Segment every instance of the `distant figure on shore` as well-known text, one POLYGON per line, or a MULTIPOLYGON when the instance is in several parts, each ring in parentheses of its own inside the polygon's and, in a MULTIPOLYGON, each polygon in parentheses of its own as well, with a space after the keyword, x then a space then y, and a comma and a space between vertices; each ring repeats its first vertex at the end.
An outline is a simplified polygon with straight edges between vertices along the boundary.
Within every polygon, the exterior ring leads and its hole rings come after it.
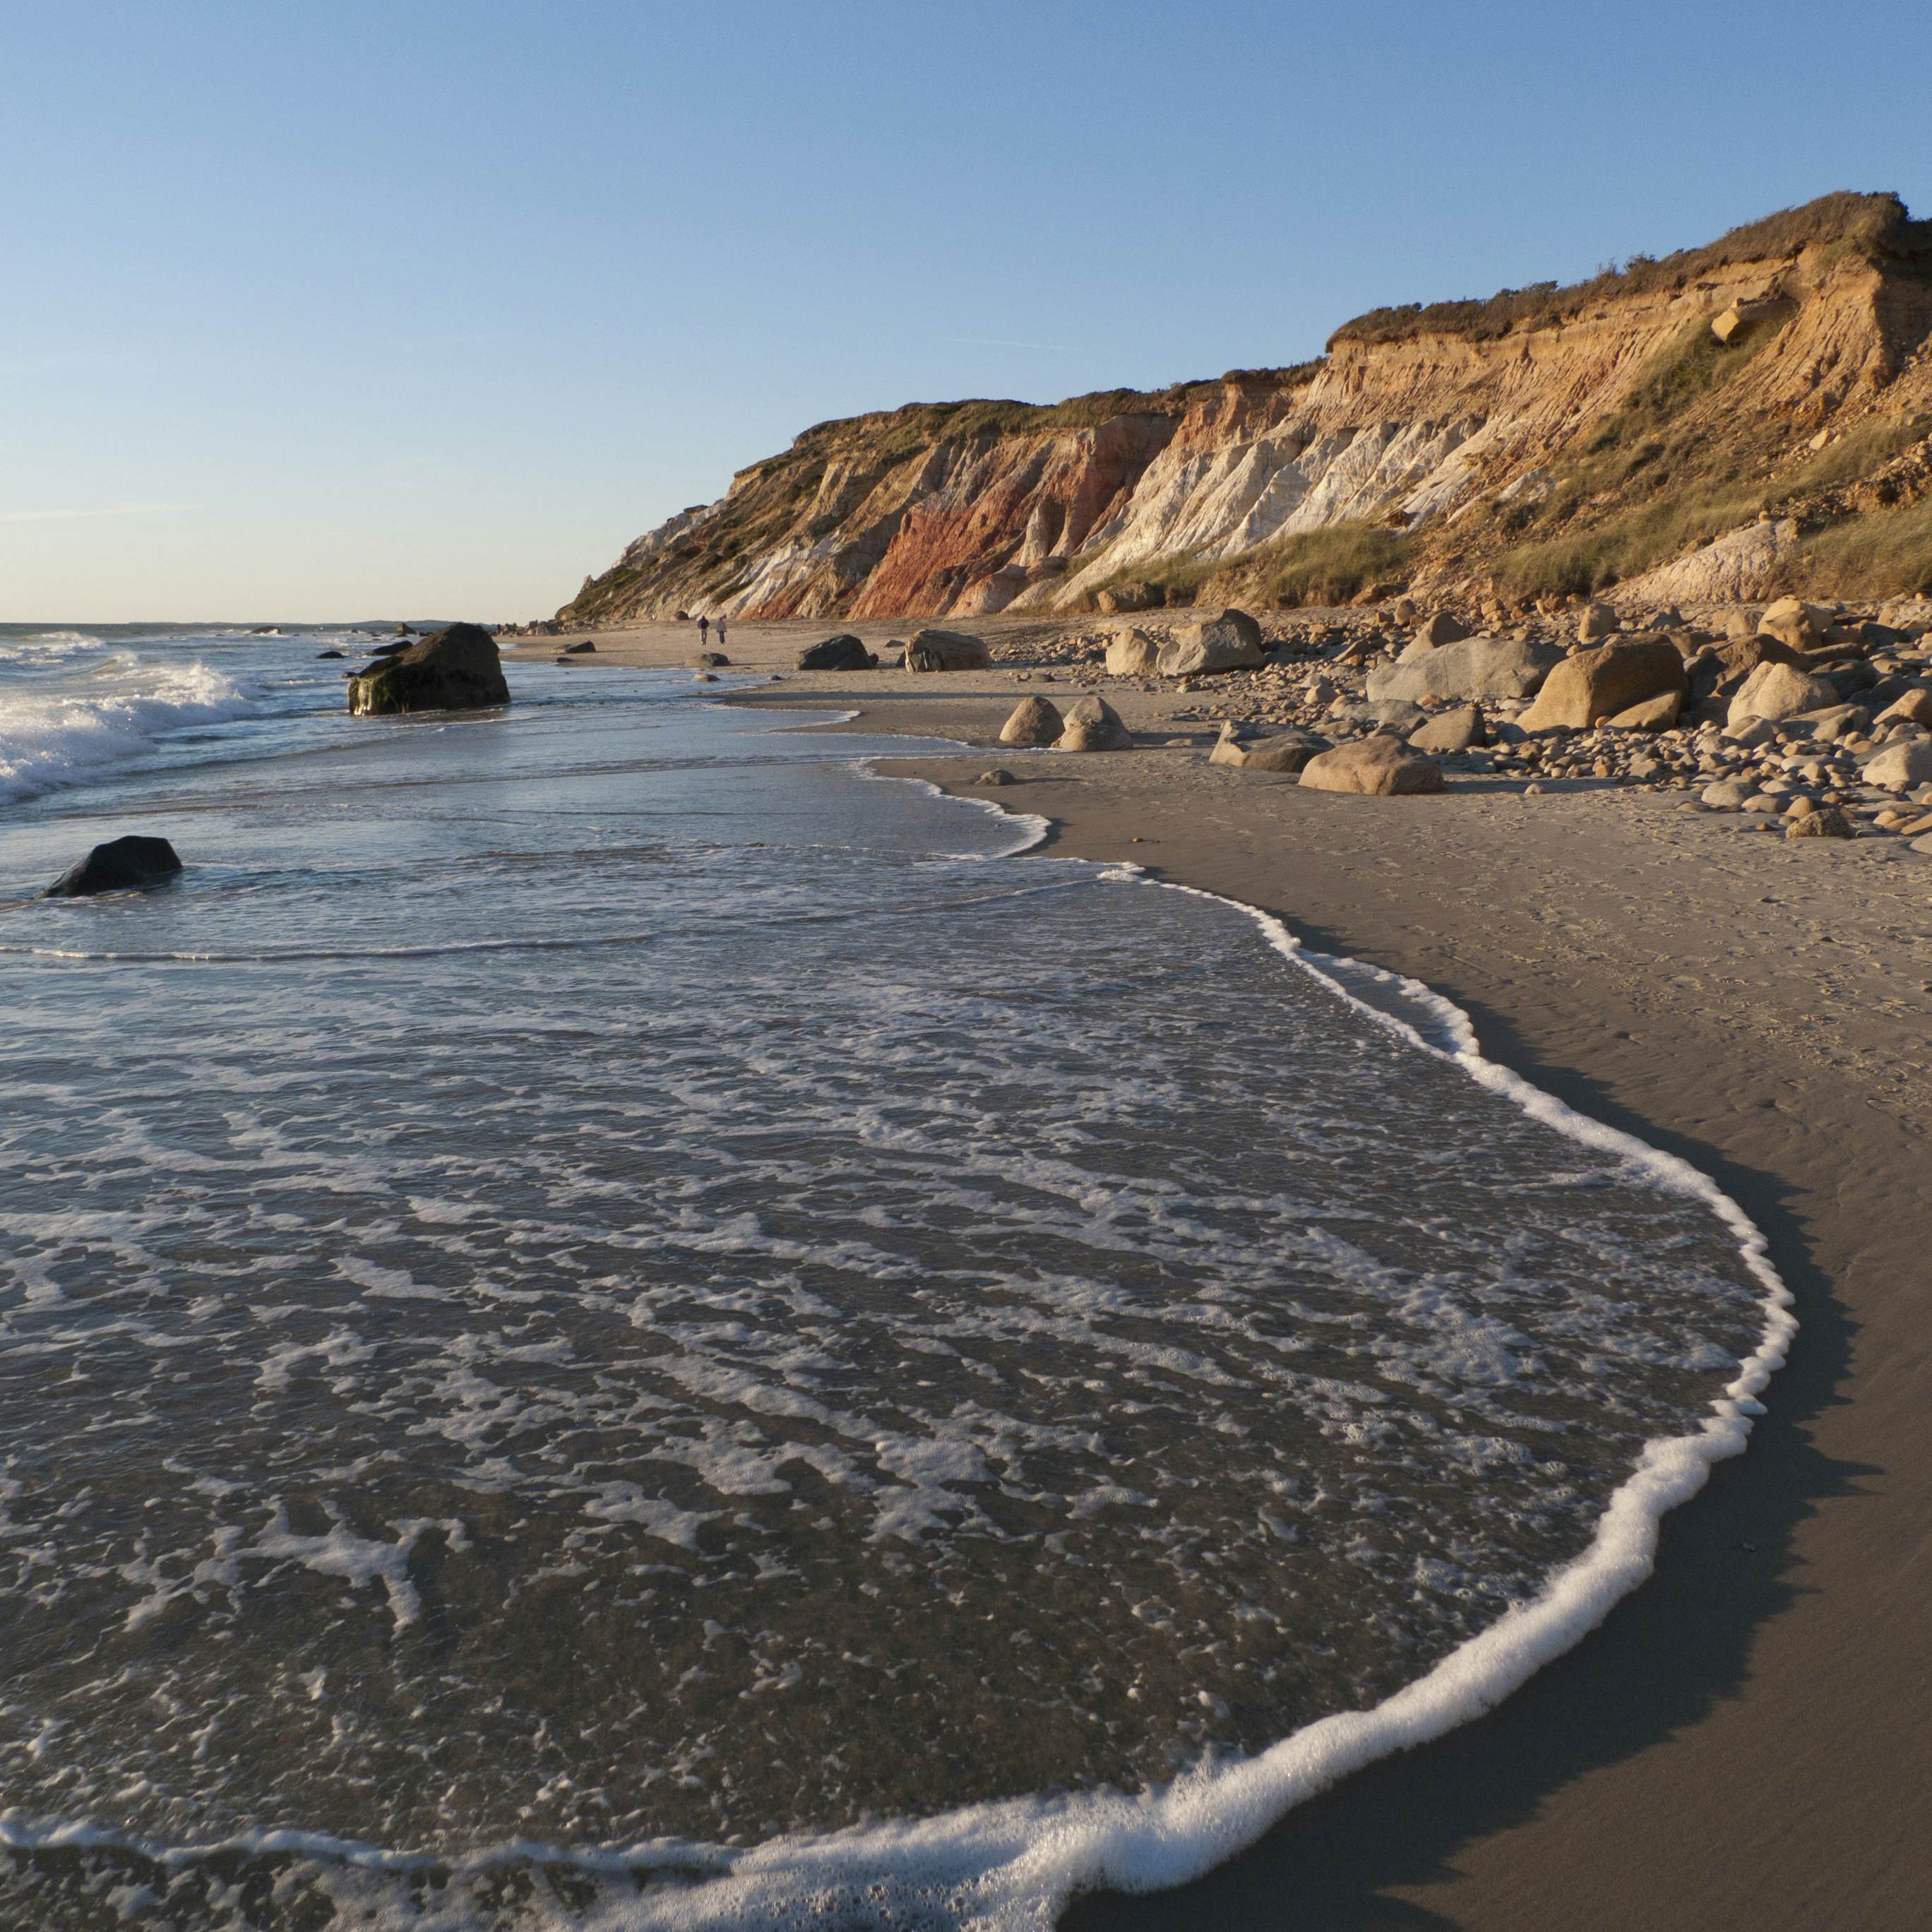
POLYGON ((700 615, 697 621, 700 635, 700 650, 706 644, 710 620, 707 616, 700 615))
POLYGON ((715 641, 718 649, 722 651, 726 641, 727 632, 727 620, 722 614, 715 626, 715 641))

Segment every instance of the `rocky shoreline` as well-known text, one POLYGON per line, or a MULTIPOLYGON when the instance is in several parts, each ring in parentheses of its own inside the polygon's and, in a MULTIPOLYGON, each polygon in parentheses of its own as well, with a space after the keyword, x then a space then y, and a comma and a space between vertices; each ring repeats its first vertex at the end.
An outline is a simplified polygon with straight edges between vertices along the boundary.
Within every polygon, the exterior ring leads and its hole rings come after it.
MULTIPOLYGON (((1036 640, 992 645, 992 663, 1023 682, 1063 683, 1082 692, 1194 697, 1198 702, 1171 707, 1173 720, 1221 726, 1218 761, 1273 775, 1300 772, 1310 756, 1368 736, 1393 736, 1453 774, 1516 779, 1528 794, 1559 780, 1683 793, 1682 809, 1738 813, 1741 827, 1798 837, 1899 838, 1932 856, 1932 605, 1912 599, 1868 611, 1798 603, 1708 608, 1689 617, 1674 608, 1636 622, 1600 603, 1492 632, 1475 632, 1447 610, 1424 617, 1406 601, 1315 624, 1277 622, 1267 630, 1238 611, 1167 626, 1142 621, 1068 632, 1048 669, 1036 640), (1248 662, 1216 662, 1211 652, 1215 633, 1250 626, 1258 640, 1248 662), (1269 753, 1299 742, 1308 754, 1297 760, 1269 753)), ((1006 742, 1054 742, 1032 735, 1006 742)))

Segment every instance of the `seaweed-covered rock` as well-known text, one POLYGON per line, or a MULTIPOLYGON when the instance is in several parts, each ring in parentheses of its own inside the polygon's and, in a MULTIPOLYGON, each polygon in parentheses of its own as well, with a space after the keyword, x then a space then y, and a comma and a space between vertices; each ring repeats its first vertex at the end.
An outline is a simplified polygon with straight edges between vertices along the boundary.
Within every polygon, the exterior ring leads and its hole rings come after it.
POLYGON ((170 842, 160 837, 129 835, 95 846, 86 857, 67 870, 47 888, 41 896, 52 898, 82 896, 111 890, 145 887, 158 884, 183 870, 182 863, 170 842))
POLYGON ((877 660, 856 635, 842 633, 806 649, 798 655, 797 669, 805 671, 843 671, 876 669, 877 660))
POLYGON ((349 709, 353 715, 386 715, 428 710, 487 708, 508 704, 510 698, 496 642, 488 632, 475 624, 458 623, 414 641, 350 676, 348 688, 349 709))
POLYGON ((986 668, 991 663, 989 648, 981 638, 964 633, 926 627, 916 632, 905 649, 904 669, 911 673, 947 672, 986 668))

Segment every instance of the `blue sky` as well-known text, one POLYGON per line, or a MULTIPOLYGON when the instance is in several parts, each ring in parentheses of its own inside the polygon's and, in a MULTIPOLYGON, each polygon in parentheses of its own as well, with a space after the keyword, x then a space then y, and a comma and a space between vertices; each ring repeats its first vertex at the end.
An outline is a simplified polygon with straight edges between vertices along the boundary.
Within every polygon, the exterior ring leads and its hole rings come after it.
POLYGON ((1736 223, 1838 187, 1893 190, 1932 214, 1932 20, 1921 0, 1618 5, 1142 4, 604 4, 602 0, 248 0, 26 5, 0 7, 0 216, 8 297, 0 308, 0 620, 446 614, 508 619, 550 610, 632 536, 826 416, 967 394, 1042 399, 1307 358, 1340 320, 1378 303, 1475 295, 1708 239, 1736 223))

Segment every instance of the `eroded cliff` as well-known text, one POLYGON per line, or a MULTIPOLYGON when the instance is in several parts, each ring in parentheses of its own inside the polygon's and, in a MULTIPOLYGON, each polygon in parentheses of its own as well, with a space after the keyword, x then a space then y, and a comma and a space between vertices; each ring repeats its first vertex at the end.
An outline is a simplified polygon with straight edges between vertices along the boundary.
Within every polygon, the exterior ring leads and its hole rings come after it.
POLYGON ((1201 593, 1280 602, 1340 600, 1410 584, 1485 584, 1507 600, 1634 584, 1661 596, 1755 595, 1784 586, 1885 591, 1932 589, 1932 223, 1913 223, 1894 196, 1842 194, 1750 224, 1710 244, 1562 289, 1550 284, 1478 301, 1378 311, 1338 329, 1320 362, 1144 392, 1108 392, 1049 406, 988 401, 915 406, 815 426, 784 452, 740 472, 725 496, 641 536, 559 614, 574 625, 705 611, 744 616, 935 615, 1186 601, 1201 593))

